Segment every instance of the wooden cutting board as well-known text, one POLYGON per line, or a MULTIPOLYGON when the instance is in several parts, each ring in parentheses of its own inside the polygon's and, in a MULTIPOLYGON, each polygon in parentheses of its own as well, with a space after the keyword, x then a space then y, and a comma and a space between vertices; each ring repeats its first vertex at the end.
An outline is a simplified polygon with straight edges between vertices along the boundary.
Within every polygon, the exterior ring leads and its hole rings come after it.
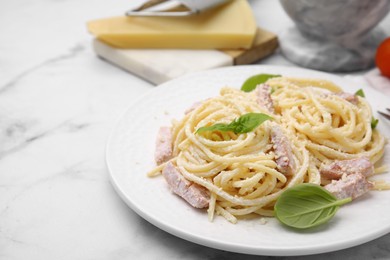
POLYGON ((226 66, 250 64, 255 62, 273 53, 278 46, 277 38, 275 34, 260 28, 258 28, 257 34, 252 48, 247 50, 197 50, 161 49, 120 49, 114 48, 96 39, 92 42, 94 50, 98 56, 107 61, 156 85, 178 77, 188 73, 198 71, 226 66))

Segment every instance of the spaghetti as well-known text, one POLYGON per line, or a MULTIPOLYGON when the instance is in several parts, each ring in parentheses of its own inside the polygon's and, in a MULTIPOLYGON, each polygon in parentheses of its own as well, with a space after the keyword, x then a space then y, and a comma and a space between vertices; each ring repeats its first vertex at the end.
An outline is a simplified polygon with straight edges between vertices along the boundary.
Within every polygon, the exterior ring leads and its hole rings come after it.
POLYGON ((371 109, 366 99, 359 96, 349 95, 345 93, 339 88, 330 82, 322 80, 313 80, 282 78, 273 78, 266 83, 274 89, 272 97, 276 105, 277 114, 280 116, 280 122, 289 133, 293 136, 298 136, 299 139, 305 142, 305 146, 310 153, 310 161, 315 164, 316 168, 319 168, 321 164, 334 160, 345 160, 364 156, 370 158, 371 163, 376 163, 383 156, 385 143, 385 138, 379 134, 378 130, 372 130, 371 123, 373 117, 371 109))
MULTIPOLYGON (((351 100, 338 94, 342 90, 330 82, 319 80, 290 79, 281 77, 268 80, 267 85, 271 87, 274 112, 259 104, 256 92, 247 93, 231 88, 222 88, 219 96, 198 103, 179 121, 174 121, 171 129, 172 135, 172 158, 169 162, 174 164, 185 179, 203 187, 209 191, 210 197, 208 208, 209 219, 212 220, 215 213, 221 215, 234 224, 238 218, 254 214, 265 216, 272 216, 274 203, 285 189, 303 182, 321 184, 320 166, 334 160, 350 159, 366 156, 375 164, 384 154, 385 139, 376 130, 372 130, 370 125, 372 113, 366 99, 354 96, 356 100, 351 100), (195 133, 199 128, 219 123, 228 124, 246 113, 264 113, 273 117, 273 121, 267 121, 248 133, 236 134, 231 131, 210 131, 195 133), (287 145, 291 152, 291 162, 294 167, 294 174, 286 174, 279 166, 277 149, 278 145, 287 145), (288 141, 288 144, 275 143, 272 136, 279 128, 288 141)), ((150 176, 158 175, 167 163, 163 163, 147 174, 150 176)), ((380 188, 386 187, 382 182, 380 188)))

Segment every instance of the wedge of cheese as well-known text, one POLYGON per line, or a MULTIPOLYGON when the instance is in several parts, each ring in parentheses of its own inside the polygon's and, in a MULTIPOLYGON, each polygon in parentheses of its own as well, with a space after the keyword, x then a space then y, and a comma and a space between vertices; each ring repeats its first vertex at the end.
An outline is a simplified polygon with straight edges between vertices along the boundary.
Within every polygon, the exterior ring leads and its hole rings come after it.
POLYGON ((250 6, 246 0, 233 0, 225 4, 196 15, 185 17, 117 17, 92 21, 88 22, 88 30, 101 41, 118 48, 167 48, 206 49, 227 48, 231 49, 244 48, 246 49, 251 47, 256 33, 256 24, 250 6))

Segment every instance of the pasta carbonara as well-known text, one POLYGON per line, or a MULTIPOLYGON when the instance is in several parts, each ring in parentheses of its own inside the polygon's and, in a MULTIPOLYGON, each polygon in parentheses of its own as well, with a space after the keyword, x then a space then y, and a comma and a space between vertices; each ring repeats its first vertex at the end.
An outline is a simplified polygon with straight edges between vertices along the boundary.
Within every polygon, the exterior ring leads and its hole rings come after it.
MULTIPOLYGON (((371 165, 377 162, 384 154, 385 138, 371 127, 372 115, 371 109, 365 98, 356 95, 344 93, 338 86, 326 81, 277 77, 269 80, 250 93, 227 87, 221 89, 220 95, 195 104, 189 109, 181 120, 173 122, 171 127, 160 133, 156 153, 156 160, 159 165, 147 175, 156 176, 162 172, 172 190, 195 207, 207 209, 210 221, 218 213, 234 224, 241 217, 255 214, 263 216, 272 216, 274 204, 281 193, 286 189, 299 183, 313 183, 324 186, 331 183, 337 187, 346 187, 336 181, 348 182, 348 173, 342 171, 345 162, 356 165, 357 171, 368 171, 362 184, 366 189, 372 189, 371 182, 365 180, 370 174, 371 165), (270 116, 273 120, 267 120, 248 133, 236 133, 232 131, 209 131, 197 132, 199 128, 220 124, 228 124, 249 113, 260 113, 270 116), (336 179, 325 173, 340 170, 340 175, 336 179)), ((376 173, 385 171, 384 166, 375 169, 376 173)), ((352 196, 361 196, 351 191, 352 196)), ((379 188, 388 188, 383 185, 379 188)))

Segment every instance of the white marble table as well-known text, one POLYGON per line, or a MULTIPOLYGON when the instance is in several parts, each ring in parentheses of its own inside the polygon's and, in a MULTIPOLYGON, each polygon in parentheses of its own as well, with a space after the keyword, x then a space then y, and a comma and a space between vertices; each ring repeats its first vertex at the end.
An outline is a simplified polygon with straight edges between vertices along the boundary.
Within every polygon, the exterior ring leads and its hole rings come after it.
MULTIPOLYGON (((274 257, 257 257, 226 252, 205 247, 182 240, 160 230, 139 217, 117 196, 109 181, 105 161, 105 144, 110 130, 119 114, 137 97, 154 87, 150 84, 102 61, 95 56, 91 48, 92 37, 86 31, 85 22, 92 19, 121 14, 136 1, 119 0, 115 1, 33 0, 2 1, 0 11, 0 248, 0 259, 266 259, 274 257)), ((373 241, 357 247, 336 252, 312 256, 293 257, 295 259, 390 259, 390 234, 373 241)), ((278 33, 292 23, 275 0, 257 0, 252 2, 259 25, 278 33)), ((293 65, 277 54, 261 62, 260 64, 293 65)), ((381 23, 390 34, 390 16, 381 23)))

